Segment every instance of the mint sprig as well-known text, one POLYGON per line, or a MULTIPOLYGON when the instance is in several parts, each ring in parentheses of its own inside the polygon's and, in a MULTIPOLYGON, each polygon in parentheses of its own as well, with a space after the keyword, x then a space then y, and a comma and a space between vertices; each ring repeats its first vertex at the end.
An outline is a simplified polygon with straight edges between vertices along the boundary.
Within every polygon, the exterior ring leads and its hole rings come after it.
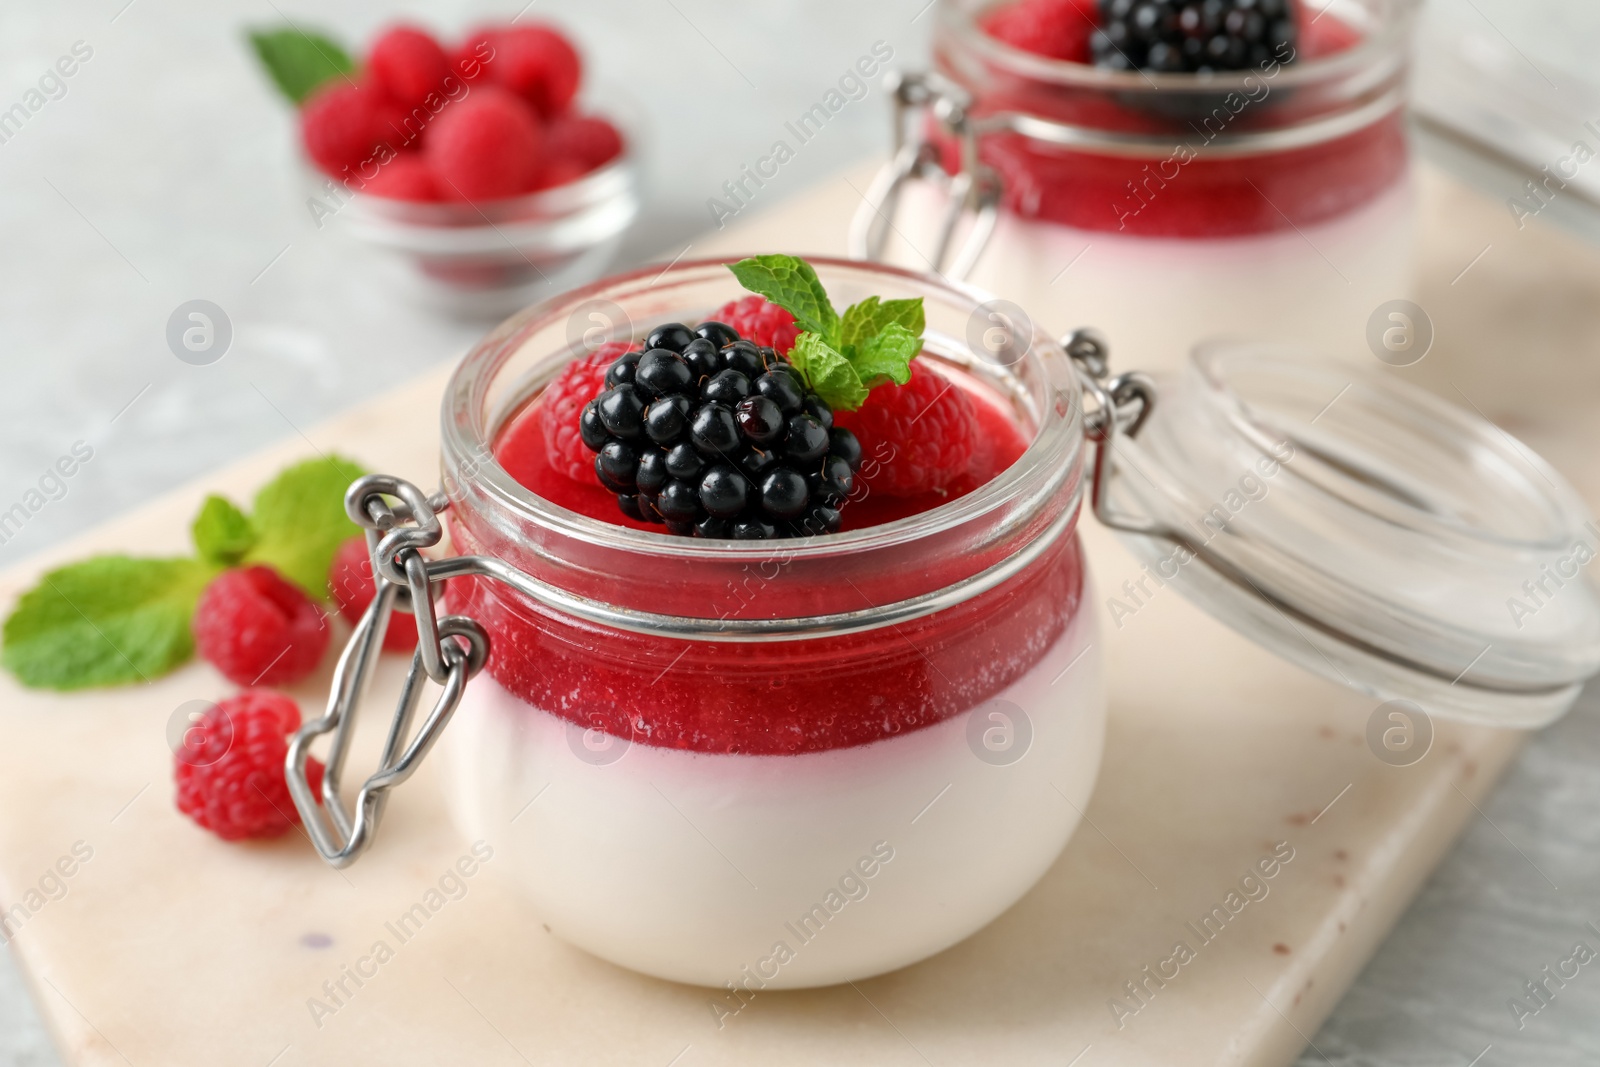
POLYGON ((744 287, 789 310, 803 330, 817 334, 834 346, 841 344, 839 318, 813 268, 800 258, 784 255, 764 255, 746 259, 730 266, 730 270, 744 287))
POLYGON ((190 527, 197 555, 186 558, 140 558, 121 554, 96 556, 52 570, 18 600, 0 632, 0 662, 27 686, 67 690, 151 680, 184 663, 194 652, 190 618, 206 585, 230 565, 268 563, 316 599, 326 599, 328 574, 336 548, 360 529, 343 514, 343 492, 364 471, 348 459, 330 456, 289 466, 257 493, 251 516, 220 495, 208 496, 190 527))
POLYGON ((789 354, 790 363, 802 375, 809 387, 835 410, 853 410, 860 407, 867 397, 868 391, 859 374, 844 354, 834 349, 818 334, 806 332, 800 334, 789 354))
POLYGON ((847 411, 859 408, 872 388, 890 381, 900 386, 910 380, 910 362, 922 351, 925 316, 922 298, 883 301, 875 295, 849 307, 839 316, 811 265, 797 256, 763 255, 732 263, 729 268, 743 286, 789 311, 803 330, 788 358, 810 388, 835 410, 847 411))
POLYGON ((194 651, 189 619, 204 587, 223 568, 202 560, 185 558, 151 559, 107 554, 47 572, 40 584, 23 595, 4 625, 1 660, 23 685, 67 690, 153 679, 186 661, 194 651))
POLYGON ((235 565, 256 543, 257 535, 250 518, 226 498, 214 494, 207 497, 191 526, 191 533, 198 555, 205 560, 224 565, 235 565))
POLYGON ((922 298, 882 301, 874 295, 848 308, 842 318, 841 340, 844 345, 860 345, 891 325, 898 325, 919 337, 926 327, 922 298))
POLYGON ((346 50, 330 38, 320 33, 303 31, 293 25, 278 28, 249 31, 248 37, 255 54, 279 90, 297 106, 325 82, 337 77, 348 77, 356 71, 356 64, 346 50))
POLYGON ((344 513, 344 491, 366 471, 351 460, 333 456, 309 460, 287 468, 258 492, 254 500, 251 521, 258 539, 241 560, 246 564, 269 564, 315 599, 326 598, 329 567, 340 544, 361 531, 344 513))
POLYGON ((923 349, 922 337, 897 322, 891 322, 880 331, 872 335, 858 345, 846 345, 846 350, 851 353, 851 363, 868 389, 885 381, 892 381, 897 385, 905 385, 910 379, 910 362, 923 349))

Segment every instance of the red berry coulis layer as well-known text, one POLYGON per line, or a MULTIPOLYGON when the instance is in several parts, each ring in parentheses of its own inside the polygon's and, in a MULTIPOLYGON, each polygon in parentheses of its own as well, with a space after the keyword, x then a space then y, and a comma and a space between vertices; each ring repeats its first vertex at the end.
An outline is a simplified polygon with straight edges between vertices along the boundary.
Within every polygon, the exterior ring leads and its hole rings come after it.
MULTIPOLYGON (((481 618, 492 636, 489 672, 505 689, 537 707, 573 722, 645 744, 710 753, 795 754, 859 745, 929 726, 970 709, 1013 683, 1044 655, 1076 614, 1082 593, 1082 561, 1076 536, 1065 536, 1021 574, 972 600, 913 622, 838 638, 760 643, 696 643, 626 634, 559 617, 497 584, 451 582, 451 608, 481 618)), ((615 495, 594 484, 582 484, 551 468, 536 400, 507 425, 496 446, 496 459, 513 478, 550 502, 603 522, 659 532, 619 513, 615 495)), ((922 513, 980 486, 1020 457, 1028 442, 998 401, 973 394, 985 444, 969 475, 943 493, 904 497, 869 493, 842 508, 845 530, 859 529, 922 513)), ((704 590, 685 589, 681 605, 667 597, 652 610, 705 616, 704 590)), ((752 580, 775 596, 788 596, 781 562, 752 570, 752 580)), ((970 560, 952 559, 948 582, 970 573, 970 560)), ((458 523, 453 527, 459 551, 473 551, 469 533, 458 523)), ((938 574, 916 576, 924 584, 941 582, 938 574)), ((783 542, 773 542, 775 560, 782 560, 783 542)), ((794 615, 809 610, 797 597, 794 615)))

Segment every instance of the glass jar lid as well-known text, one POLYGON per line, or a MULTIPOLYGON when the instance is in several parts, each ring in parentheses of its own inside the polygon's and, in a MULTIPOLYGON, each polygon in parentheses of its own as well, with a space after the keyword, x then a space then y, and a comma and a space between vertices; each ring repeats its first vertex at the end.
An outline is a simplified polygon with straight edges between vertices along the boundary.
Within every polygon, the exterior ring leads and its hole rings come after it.
POLYGON ((1160 583, 1171 584, 1212 615, 1288 660, 1377 699, 1409 699, 1440 716, 1498 726, 1534 728, 1562 716, 1600 665, 1600 589, 1585 567, 1600 551, 1600 530, 1571 486, 1531 450, 1488 421, 1389 376, 1266 343, 1214 342, 1199 346, 1185 372, 1156 384, 1157 401, 1135 433, 1113 434, 1095 505, 1160 583))

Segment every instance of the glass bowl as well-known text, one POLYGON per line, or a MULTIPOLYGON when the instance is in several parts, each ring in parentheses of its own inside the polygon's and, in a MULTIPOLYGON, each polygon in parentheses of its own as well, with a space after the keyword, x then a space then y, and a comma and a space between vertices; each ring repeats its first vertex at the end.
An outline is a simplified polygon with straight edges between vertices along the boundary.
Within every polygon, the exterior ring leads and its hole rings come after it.
POLYGON ((627 133, 622 156, 572 182, 513 198, 484 202, 413 202, 355 193, 338 211, 333 221, 354 237, 389 254, 406 291, 447 312, 464 316, 499 318, 544 295, 580 285, 603 273, 640 209, 639 167, 634 140, 627 133))

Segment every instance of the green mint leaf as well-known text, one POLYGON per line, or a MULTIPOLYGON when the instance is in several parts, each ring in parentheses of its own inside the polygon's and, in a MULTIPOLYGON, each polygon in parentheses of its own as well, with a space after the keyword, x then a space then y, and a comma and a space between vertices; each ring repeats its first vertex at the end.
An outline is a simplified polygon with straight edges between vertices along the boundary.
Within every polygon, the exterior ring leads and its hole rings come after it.
POLYGON ((897 322, 890 322, 881 330, 859 345, 849 349, 851 364, 867 390, 891 380, 897 385, 905 385, 910 379, 910 361, 920 353, 923 346, 921 337, 897 322))
POLYGON ((258 59, 281 92, 298 107, 318 87, 333 78, 353 74, 357 65, 340 45, 320 33, 307 33, 291 26, 269 30, 251 30, 248 36, 258 59))
POLYGON ((315 599, 328 597, 328 572, 338 545, 361 531, 345 514, 343 500, 350 483, 367 472, 350 460, 335 456, 308 460, 287 468, 257 493, 251 521, 259 537, 242 562, 269 564, 315 599))
POLYGON ((729 267, 741 285, 789 311, 803 330, 817 334, 830 345, 837 346, 840 342, 839 318, 813 268, 803 260, 789 255, 764 255, 743 260, 729 267))
POLYGON ((801 372, 812 390, 837 412, 857 409, 866 399, 868 391, 848 359, 815 333, 806 332, 800 335, 789 355, 790 363, 801 372))
POLYGON ((892 324, 898 324, 919 337, 925 329, 925 316, 922 298, 881 301, 875 295, 847 308, 843 316, 841 336, 842 346, 860 346, 892 324))
POLYGON ((217 495, 209 495, 191 526, 193 540, 200 557, 207 561, 225 565, 236 564, 255 543, 257 535, 249 518, 229 500, 217 495))
POLYGON ((95 557, 48 572, 37 586, 23 595, 4 624, 0 660, 26 686, 67 690, 148 680, 168 672, 192 655, 191 615, 205 585, 220 571, 217 566, 193 559, 144 559, 110 554, 95 557))

